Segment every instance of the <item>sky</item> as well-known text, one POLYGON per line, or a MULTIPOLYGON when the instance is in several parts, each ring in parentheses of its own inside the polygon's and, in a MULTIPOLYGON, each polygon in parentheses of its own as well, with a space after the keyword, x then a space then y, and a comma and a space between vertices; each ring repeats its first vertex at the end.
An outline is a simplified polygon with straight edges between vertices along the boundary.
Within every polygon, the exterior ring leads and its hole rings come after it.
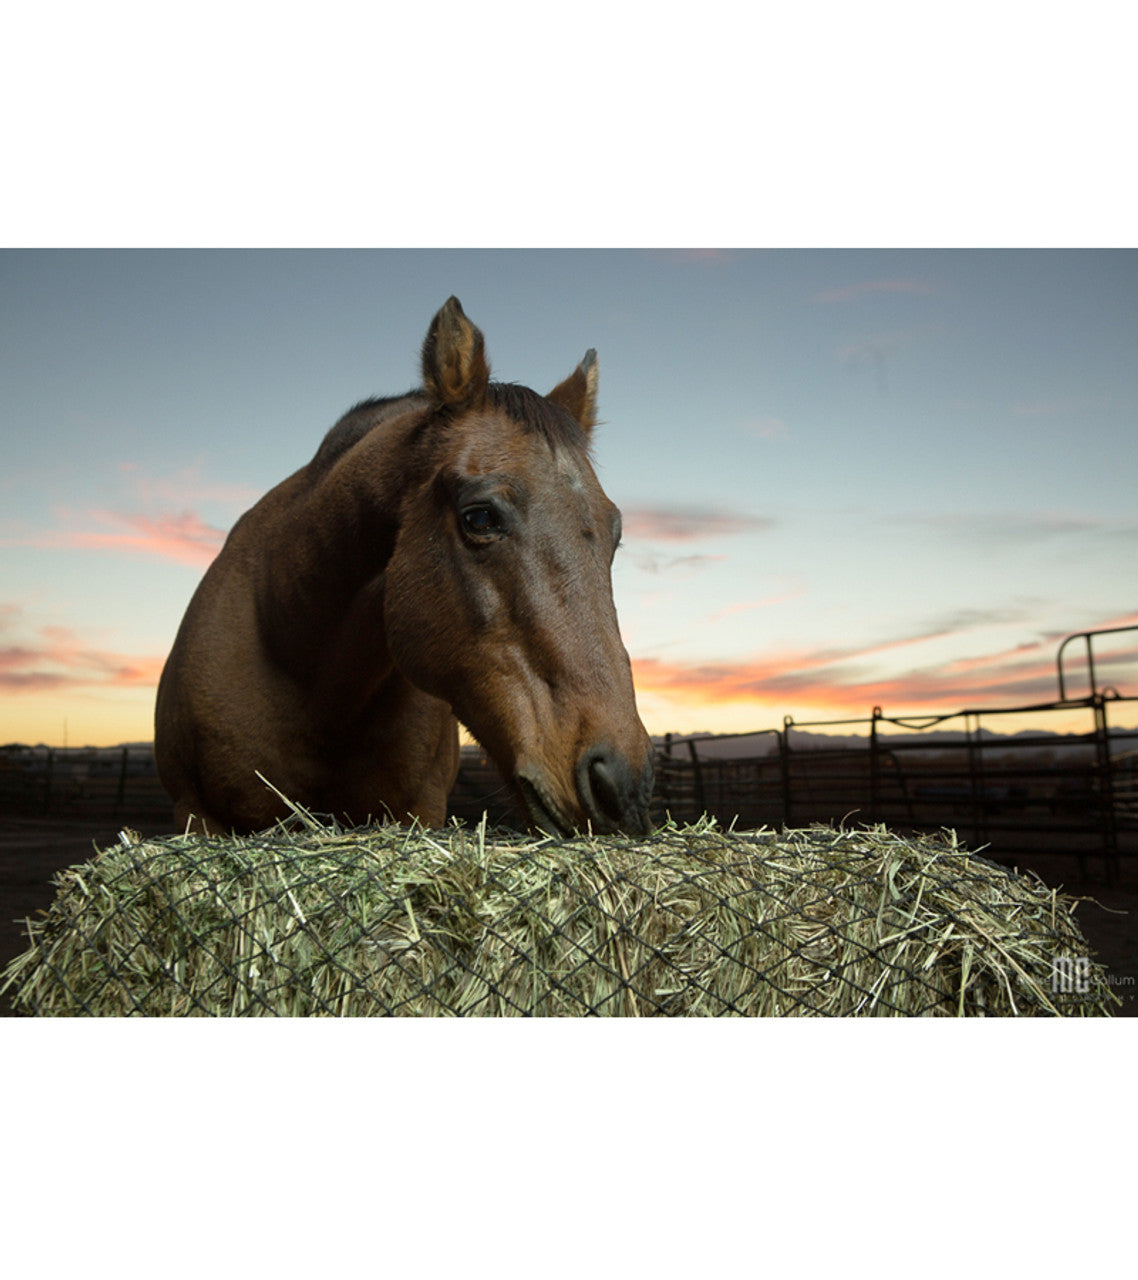
MULTIPOLYGON (((12 249, 0 253, 0 415, 5 463, 0 483, 0 740, 78 745, 150 740, 155 684, 187 602, 234 520, 271 487, 306 462, 342 411, 366 396, 398 393, 418 383, 418 351, 432 314, 452 292, 483 331, 495 377, 549 391, 594 346, 600 362, 597 474, 625 517, 613 588, 644 721, 652 733, 731 732, 871 714, 912 715, 1039 703, 1056 698, 1055 648, 1068 633, 1138 624, 1138 359, 1138 253, 1130 249, 619 249, 306 250, 12 249)), ((1101 680, 1138 695, 1138 631, 1098 647, 1101 680)))
MULTIPOLYGON (((280 7, 244 0, 205 0, 193 9, 111 0, 106 5, 26 5, 5 15, 4 187, 0 225, 0 740, 78 744, 149 739, 154 684, 187 601, 225 531, 248 504, 311 456, 326 428, 359 397, 408 388, 429 317, 454 292, 483 330, 497 375, 548 390, 594 345, 601 359, 599 461, 603 483, 627 515, 614 586, 645 719, 653 732, 778 727, 783 718, 949 711, 1054 697, 1053 648, 1066 632, 1138 619, 1135 576, 1135 253, 1036 252, 1058 246, 1133 246, 1133 46, 1130 11, 1110 0, 1068 9, 963 0, 949 8, 887 0, 783 6, 645 7, 581 0, 570 10, 530 4, 280 7), (169 253, 168 246, 390 246, 389 253, 169 253), (767 251, 674 251, 679 246, 768 246, 767 251)), ((563 1067, 577 1092, 592 1076, 564 1037, 528 1071, 501 1070, 493 1044, 480 1091, 500 1118, 518 1114, 516 1082, 563 1067)), ((99 1093, 139 1110, 140 1080, 170 1091, 170 1062, 185 1063, 189 1090, 216 1076, 182 1045, 142 1071, 126 1071, 109 1044, 99 1093)), ((935 1053, 914 1042, 911 1072, 898 1071, 899 1040, 856 1086, 919 1077, 922 1102, 960 1074, 940 1035, 935 1053)), ((818 1075, 818 1049, 763 1026, 763 1063, 805 1097, 818 1075)), ((655 1046, 622 1035, 621 1063, 649 1104, 673 1105, 676 1072, 660 1072, 655 1046)), ((58 1112, 59 1062, 21 1049, 21 1093, 58 1112)), ((1029 1211, 1046 1191, 1031 1140, 1007 1179, 1029 1211)), ((412 1090, 445 1060, 434 1039, 397 1079, 412 1090)), ((590 1114, 622 1124, 624 1099, 606 1086, 589 1097, 590 1114)), ((770 1186, 779 1220, 798 1225, 804 1201, 770 1186)), ((708 1231, 667 1243, 706 1266, 708 1231)), ((1053 1079, 1025 1063, 1017 1078, 1053 1094, 1053 1079)), ((800 1115, 788 1122, 782 1153, 803 1150, 800 1115)), ((39 1122, 26 1152, 54 1151, 39 1122)), ((1096 1132, 1118 1135, 1108 1098, 1096 1132)), ((1000 1060, 1014 1064, 1019 1042, 1002 1038, 1000 1060)), ((762 1142, 785 1136, 764 1111, 762 1142)))

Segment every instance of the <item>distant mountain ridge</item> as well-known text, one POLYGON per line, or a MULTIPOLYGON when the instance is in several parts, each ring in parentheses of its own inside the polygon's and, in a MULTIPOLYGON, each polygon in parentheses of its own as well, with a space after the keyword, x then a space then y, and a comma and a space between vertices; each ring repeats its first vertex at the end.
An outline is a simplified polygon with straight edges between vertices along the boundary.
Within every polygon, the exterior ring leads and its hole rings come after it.
MULTIPOLYGON (((720 736, 710 733, 671 735, 673 754, 686 759, 689 755, 688 742, 694 742, 700 759, 743 759, 778 753, 778 734, 768 730, 749 734, 720 736)), ((982 726, 972 740, 981 739, 987 748, 1002 742, 1021 746, 1026 740, 1039 740, 1040 746, 1060 750, 1086 750, 1093 746, 1092 735, 1028 729, 1005 735, 982 726)), ((868 748, 869 734, 823 734, 798 729, 792 725, 790 729, 790 751, 819 751, 862 750, 868 748)), ((881 748, 920 741, 925 744, 935 743, 949 749, 966 745, 970 737, 962 730, 932 730, 925 732, 903 733, 878 733, 877 740, 881 748)), ((1110 738, 1136 738, 1138 730, 1112 727, 1109 731, 1110 738)), ((658 751, 665 751, 667 734, 651 738, 658 751)))
MULTIPOLYGON (((686 734, 652 735, 651 740, 658 751, 665 752, 667 739, 671 738, 673 755, 689 758, 688 742, 694 742, 700 759, 738 759, 759 757, 778 752, 778 732, 772 729, 739 734, 719 735, 709 732, 686 734)), ((1093 735, 1027 729, 1006 735, 981 726, 977 735, 987 747, 1000 744, 1020 745, 1029 740, 1038 740, 1041 748, 1080 750, 1093 746, 1093 735)), ((791 751, 837 751, 866 749, 869 739, 869 734, 828 734, 811 732, 791 725, 791 751)), ((94 753, 153 752, 152 742, 131 742, 99 747, 89 746, 52 747, 12 742, 0 746, 0 753, 14 755, 22 753, 45 754, 50 751, 62 757, 94 753)), ((883 748, 912 742, 935 743, 949 749, 967 744, 969 737, 963 730, 931 730, 926 732, 896 733, 879 732, 876 739, 883 748)), ((1133 739, 1138 746, 1138 728, 1112 727, 1107 731, 1111 739, 1133 739)), ((463 756, 484 754, 483 749, 476 744, 463 744, 463 756)))

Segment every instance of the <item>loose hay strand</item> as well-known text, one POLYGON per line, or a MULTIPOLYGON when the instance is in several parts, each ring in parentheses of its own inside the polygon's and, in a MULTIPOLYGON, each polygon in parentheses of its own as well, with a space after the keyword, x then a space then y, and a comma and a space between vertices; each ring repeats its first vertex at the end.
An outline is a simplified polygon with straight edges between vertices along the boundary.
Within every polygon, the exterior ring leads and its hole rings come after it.
POLYGON ((670 823, 649 837, 526 838, 455 826, 432 832, 386 825, 343 831, 296 809, 301 828, 228 839, 185 834, 156 840, 127 835, 83 866, 60 873, 56 901, 43 919, 29 924, 31 947, 9 965, 3 985, 18 1009, 43 1015, 409 1016, 903 1016, 1102 1015, 1118 1003, 1096 964, 1079 993, 1057 992, 1054 974, 1062 958, 1090 956, 1066 898, 959 849, 954 837, 902 837, 883 828, 724 832, 709 820, 683 827, 670 823))

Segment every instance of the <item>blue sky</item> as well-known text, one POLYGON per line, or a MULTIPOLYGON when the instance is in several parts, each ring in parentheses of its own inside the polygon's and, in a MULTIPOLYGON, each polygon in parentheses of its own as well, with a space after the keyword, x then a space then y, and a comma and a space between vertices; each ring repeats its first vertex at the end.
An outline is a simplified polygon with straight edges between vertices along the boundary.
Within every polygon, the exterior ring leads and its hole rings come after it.
MULTIPOLYGON (((1092 2, 1078 18, 968 0, 948 12, 892 3, 805 6, 741 18, 737 5, 655 13, 584 0, 568 22, 529 5, 367 10, 331 1, 319 17, 250 4, 200 5, 194 18, 117 1, 98 10, 39 8, 13 15, 0 101, 11 119, 0 220, 0 496, 0 739, 91 742, 148 737, 154 684, 184 606, 224 532, 247 504, 310 457, 326 428, 359 397, 410 387, 428 319, 451 292, 484 330, 496 375, 548 389, 593 345, 601 356, 599 463, 604 484, 627 515, 615 591, 645 718, 652 730, 736 730, 812 718, 1015 704, 1052 698, 1054 647, 1067 632, 1135 621, 1136 256, 1132 249, 1051 250, 1050 246, 1132 245, 1131 48, 1114 7, 1092 2), (176 246, 330 246, 320 251, 169 251, 176 246), (773 245, 767 250, 675 250, 683 245, 773 245)), ((1110 665, 1103 677, 1132 691, 1134 666, 1110 665)))
MULTIPOLYGON (((1061 632, 1135 618, 1135 255, 895 253, 888 246, 1133 246, 1133 45, 1129 10, 1092 0, 1075 11, 965 0, 949 8, 876 0, 860 5, 645 7, 581 0, 569 11, 530 4, 280 7, 236 0, 181 9, 117 0, 96 6, 26 6, 5 16, 3 246, 627 246, 620 254, 400 253, 333 258, 0 253, 0 740, 83 743, 149 737, 154 679, 207 555, 244 505, 310 456, 323 431, 357 397, 408 387, 428 318, 452 291, 484 329, 497 375, 548 388, 592 345, 600 351, 603 483, 632 516, 615 592, 649 725, 664 729, 751 727, 827 713, 940 710, 1053 696, 1052 654, 1061 632), (767 245, 769 253, 661 253, 635 249, 679 245, 767 245)), ((667 1106, 675 1081, 624 1036, 621 1062, 667 1106)), ((781 1038, 765 1062, 795 1063, 786 1081, 815 1080, 818 1054, 781 1038)), ((1029 1213, 1044 1192, 1034 1162, 1005 1178, 1029 1213)), ((941 1043, 912 1057, 927 1098, 931 1062, 959 1075, 941 1043)), ((53 1061, 20 1054, 27 1082, 58 1084, 53 1061)), ((208 1076, 182 1047, 151 1074, 169 1094, 169 1061, 189 1061, 194 1089, 208 1076)), ((708 1232, 667 1247, 706 1264, 708 1232)), ((128 1078, 133 1108, 144 1072, 122 1073, 111 1045, 109 1086, 128 1078)), ((512 1084, 496 1113, 515 1114, 518 1070, 494 1071, 512 1084)), ((775 1199, 777 1219, 794 1222, 802 1197, 775 1199)), ((1053 1094, 1053 1073, 1017 1072, 1053 1094)), ((898 1080, 896 1039, 883 1079, 898 1080)))
MULTIPOLYGON (((614 593, 650 731, 741 730, 796 720, 960 709, 1051 700, 1057 640, 1070 631, 1137 623, 1138 479, 1138 254, 1130 250, 83 250, 5 251, 0 257, 0 398, 6 457, 0 525, 0 739, 79 743, 148 738, 155 678, 195 584, 234 518, 263 492, 307 461, 338 414, 365 395, 401 392, 418 381, 417 353, 431 315, 452 292, 484 332, 495 376, 550 390, 592 345, 601 359, 598 474, 626 517, 614 593)), ((1134 664, 1109 668, 1110 682, 1137 693, 1134 664)))

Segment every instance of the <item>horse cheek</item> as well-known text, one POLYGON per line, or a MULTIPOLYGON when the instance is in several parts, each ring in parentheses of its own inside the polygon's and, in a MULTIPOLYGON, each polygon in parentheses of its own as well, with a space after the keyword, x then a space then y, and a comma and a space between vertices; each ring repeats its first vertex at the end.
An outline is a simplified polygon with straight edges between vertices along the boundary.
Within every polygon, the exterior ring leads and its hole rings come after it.
POLYGON ((385 623, 391 655, 396 666, 405 678, 422 691, 451 703, 456 644, 454 633, 455 621, 447 603, 453 595, 448 583, 449 574, 430 554, 406 555, 397 550, 386 572, 385 623))

